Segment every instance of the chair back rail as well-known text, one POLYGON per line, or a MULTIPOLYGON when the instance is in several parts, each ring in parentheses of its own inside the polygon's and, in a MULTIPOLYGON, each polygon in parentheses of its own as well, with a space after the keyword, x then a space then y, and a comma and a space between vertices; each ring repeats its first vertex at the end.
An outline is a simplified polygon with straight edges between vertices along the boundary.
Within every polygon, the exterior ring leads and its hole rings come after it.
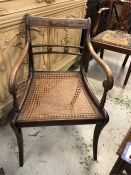
POLYGON ((83 55, 79 52, 71 52, 70 53, 69 48, 75 49, 79 49, 83 50, 83 47, 82 46, 68 45, 64 46, 66 45, 61 45, 55 44, 57 45, 53 44, 48 44, 42 45, 44 44, 39 44, 37 45, 32 45, 32 48, 36 48, 40 47, 48 49, 46 50, 48 51, 35 52, 31 53, 34 55, 43 54, 63 54, 76 55, 81 56, 83 55), (59 48, 57 47, 63 48, 63 51, 53 51, 53 47, 54 49, 55 47, 59 48))
POLYGON ((29 16, 28 14, 27 20, 27 24, 28 28, 33 27, 53 27, 66 28, 83 29, 87 29, 90 25, 90 21, 87 19, 77 19, 77 20, 73 18, 72 19, 70 18, 71 19, 67 18, 68 19, 62 18, 52 18, 54 19, 50 18, 43 17, 29 16))
POLYGON ((53 51, 54 52, 50 51, 42 51, 44 52, 40 51, 42 52, 35 52, 31 53, 34 55, 45 54, 64 54, 75 55, 82 56, 82 54, 78 52, 79 53, 74 52, 70 52, 64 51, 65 52, 53 51))
MULTIPOLYGON (((54 47, 65 47, 65 45, 51 44, 39 44, 35 45, 32 45, 32 48, 39 47, 49 47, 47 46, 54 47)), ((75 48, 83 49, 85 47, 81 46, 69 45, 66 45, 66 47, 75 48)))

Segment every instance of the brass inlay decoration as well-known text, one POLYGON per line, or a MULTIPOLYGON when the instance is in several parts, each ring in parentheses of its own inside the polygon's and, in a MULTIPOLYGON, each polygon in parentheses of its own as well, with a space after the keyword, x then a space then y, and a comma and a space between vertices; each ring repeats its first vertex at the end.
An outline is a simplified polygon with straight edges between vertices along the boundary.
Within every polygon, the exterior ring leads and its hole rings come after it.
POLYGON ((36 0, 37 3, 40 3, 45 2, 50 4, 56 1, 54 0, 36 0))

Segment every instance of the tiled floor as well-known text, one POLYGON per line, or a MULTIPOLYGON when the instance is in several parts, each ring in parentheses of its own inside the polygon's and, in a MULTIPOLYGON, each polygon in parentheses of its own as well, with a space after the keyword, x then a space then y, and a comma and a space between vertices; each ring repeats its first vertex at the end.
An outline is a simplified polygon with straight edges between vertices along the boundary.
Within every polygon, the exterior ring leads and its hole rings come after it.
MULTIPOLYGON (((18 164, 18 157, 17 144, 16 139, 14 134, 8 124, 4 127, 0 128, 0 167, 3 167, 6 175, 73 175, 108 175, 114 163, 117 158, 116 152, 120 143, 122 139, 125 135, 131 125, 131 78, 130 78, 126 87, 124 88, 122 86, 128 66, 122 71, 121 66, 124 56, 121 54, 116 53, 107 51, 105 54, 104 59, 111 68, 115 77, 115 83, 114 87, 108 95, 107 99, 106 108, 110 116, 110 120, 108 124, 104 129, 101 134, 99 141, 98 154, 98 161, 94 162, 92 159, 92 140, 94 125, 80 126, 64 126, 54 127, 26 128, 23 130, 24 138, 25 158, 25 162, 24 167, 20 168, 18 164)), ((90 65, 89 80, 92 87, 98 98, 102 97, 101 96, 102 90, 102 85, 101 81, 103 77, 103 73, 100 68, 96 63, 92 61, 90 65)))

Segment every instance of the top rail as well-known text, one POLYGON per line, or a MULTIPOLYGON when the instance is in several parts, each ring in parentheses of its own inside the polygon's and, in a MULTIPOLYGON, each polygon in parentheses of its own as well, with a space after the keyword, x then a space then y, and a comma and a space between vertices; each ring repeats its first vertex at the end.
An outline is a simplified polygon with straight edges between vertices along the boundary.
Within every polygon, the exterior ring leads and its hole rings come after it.
POLYGON ((51 27, 68 28, 81 29, 85 29, 89 28, 90 24, 90 20, 88 19, 82 19, 66 18, 68 19, 64 18, 55 18, 41 17, 31 16, 27 15, 27 25, 29 28, 32 27, 51 27))

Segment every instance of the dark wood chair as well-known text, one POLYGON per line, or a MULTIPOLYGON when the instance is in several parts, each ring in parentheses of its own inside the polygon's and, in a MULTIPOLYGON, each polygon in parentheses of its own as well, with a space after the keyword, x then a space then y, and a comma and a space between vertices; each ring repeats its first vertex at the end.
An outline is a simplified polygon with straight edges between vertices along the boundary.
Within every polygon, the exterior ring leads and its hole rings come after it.
MULTIPOLYGON (((103 58, 104 50, 105 49, 126 54, 126 56, 123 62, 122 68, 123 66, 124 68, 127 61, 128 60, 131 53, 131 34, 130 36, 131 28, 131 1, 129 0, 126 1, 128 2, 122 3, 120 2, 121 5, 125 6, 126 10, 126 15, 123 14, 122 19, 121 21, 119 17, 118 19, 118 14, 116 15, 118 22, 120 30, 106 30, 95 36, 95 32, 97 31, 97 27, 94 32, 94 36, 91 40, 94 47, 96 48, 100 48, 101 50, 100 57, 103 58), (122 28, 123 30, 123 31, 121 30, 122 28), (124 31, 126 30, 127 32, 124 31)), ((130 65, 127 73, 126 78, 124 82, 124 84, 125 86, 127 82, 131 71, 131 67, 130 65)), ((115 2, 118 4, 119 3, 117 0, 115 1, 114 0, 113 6, 115 6, 115 2)), ((99 15, 98 18, 96 26, 98 26, 99 20, 99 15)), ((115 9, 116 13, 118 12, 115 9)), ((112 15, 112 12, 111 13, 112 15)))
POLYGON ((107 18, 108 12, 109 11, 104 11, 101 9, 108 8, 109 8, 109 1, 107 0, 88 0, 87 3, 87 7, 88 7, 86 11, 86 15, 85 18, 86 18, 90 17, 91 19, 91 35, 92 37, 92 32, 96 24, 96 20, 98 16, 99 15, 100 15, 99 26, 97 28, 96 34, 97 32, 97 34, 105 30, 105 23, 107 18), (100 11, 101 13, 101 14, 99 13, 100 11))
POLYGON ((93 150, 94 160, 97 160, 97 149, 98 139, 101 132, 104 127, 108 122, 109 118, 107 113, 104 108, 107 93, 113 86, 113 78, 112 73, 109 67, 105 63, 95 52, 90 41, 89 35, 90 27, 90 19, 53 19, 49 18, 35 17, 27 15, 26 20, 27 41, 23 51, 20 57, 17 61, 10 76, 9 85, 9 91, 13 97, 13 107, 9 114, 10 124, 15 133, 18 142, 19 154, 19 162, 20 166, 23 166, 23 144, 22 127, 45 126, 68 125, 91 124, 97 124, 94 131, 93 144, 93 150), (43 44, 33 44, 32 38, 31 31, 35 27, 49 27, 65 29, 65 28, 79 30, 84 29, 85 33, 85 38, 84 47, 72 45, 67 45, 43 44), (80 71, 76 72, 70 72, 68 71, 62 72, 36 71, 34 64, 34 59, 38 59, 34 56, 42 54, 57 54, 72 55, 81 56, 81 62, 80 71), (91 90, 87 80, 87 75, 84 71, 88 69, 89 58, 90 53, 92 56, 105 72, 107 79, 103 81, 104 92, 101 101, 99 102, 91 90), (22 99, 20 104, 17 95, 17 76, 28 52, 29 56, 29 72, 27 84, 25 92, 22 99), (36 48, 44 48, 43 51, 36 51, 36 48), (82 55, 79 51, 79 49, 83 49, 82 55), (57 47, 60 50, 56 50, 57 47))
POLYGON ((131 142, 131 128, 130 128, 127 134, 123 140, 117 152, 118 156, 119 156, 112 169, 110 173, 110 175, 122 175, 123 171, 125 170, 127 174, 128 175, 130 175, 131 173, 131 165, 125 161, 124 160, 123 161, 121 157, 123 153, 126 146, 127 142, 131 142))

